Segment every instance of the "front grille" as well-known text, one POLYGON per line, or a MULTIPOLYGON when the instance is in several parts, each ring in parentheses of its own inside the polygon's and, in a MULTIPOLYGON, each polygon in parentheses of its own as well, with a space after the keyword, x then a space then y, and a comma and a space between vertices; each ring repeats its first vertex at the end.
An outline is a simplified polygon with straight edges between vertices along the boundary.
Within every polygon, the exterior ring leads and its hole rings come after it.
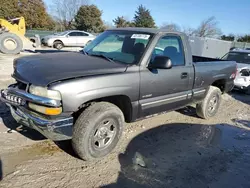
POLYGON ((20 97, 13 94, 9 94, 3 90, 2 90, 0 94, 1 94, 1 98, 2 97, 10 103, 16 105, 23 105, 25 104, 25 100, 21 98, 20 97))

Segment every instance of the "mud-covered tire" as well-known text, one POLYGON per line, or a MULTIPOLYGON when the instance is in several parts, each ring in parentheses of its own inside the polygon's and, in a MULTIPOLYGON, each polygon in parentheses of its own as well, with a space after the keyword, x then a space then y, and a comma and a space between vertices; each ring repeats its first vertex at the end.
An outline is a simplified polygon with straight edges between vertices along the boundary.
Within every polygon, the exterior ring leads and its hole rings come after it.
POLYGON ((22 51, 23 47, 23 43, 20 37, 15 34, 7 32, 0 34, 0 51, 5 54, 18 54, 22 51))
POLYGON ((219 88, 212 86, 210 86, 206 95, 203 101, 202 102, 197 104, 196 107, 196 112, 198 116, 204 119, 208 119, 214 117, 217 113, 219 109, 221 101, 221 91, 219 88))
POLYGON ((61 50, 64 46, 63 42, 59 41, 55 41, 53 44, 53 47, 59 50, 61 50))
MULTIPOLYGON (((124 116, 121 110, 116 106, 110 103, 106 102, 100 102, 91 105, 82 112, 76 121, 73 129, 72 146, 77 155, 82 159, 87 161, 103 157, 111 152, 115 148, 121 137, 123 130, 124 120, 124 116), (111 125, 113 122, 113 128, 114 134, 112 140, 108 140, 109 144, 103 148, 99 147, 99 144, 95 140, 101 139, 103 135, 105 137, 105 128, 101 129, 107 124, 111 125), (111 121, 108 124, 107 121, 111 121)), ((109 132, 112 132, 110 127, 106 131, 109 132)))

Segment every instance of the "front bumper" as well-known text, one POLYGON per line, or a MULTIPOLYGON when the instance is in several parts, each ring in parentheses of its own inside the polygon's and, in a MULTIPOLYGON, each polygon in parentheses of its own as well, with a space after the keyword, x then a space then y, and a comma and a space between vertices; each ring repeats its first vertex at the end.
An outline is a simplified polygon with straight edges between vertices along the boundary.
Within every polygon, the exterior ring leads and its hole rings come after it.
POLYGON ((52 120, 41 117, 23 108, 20 108, 12 106, 8 104, 7 104, 10 108, 11 114, 14 119, 20 124, 31 128, 36 130, 46 137, 50 139, 55 141, 68 140, 72 138, 73 117, 61 117, 57 119, 52 120))
MULTIPOLYGON (((20 124, 29 127, 38 131, 46 137, 52 140, 57 141, 64 140, 68 140, 72 138, 73 117, 68 115, 68 116, 49 117, 40 115, 27 109, 27 105, 26 107, 25 104, 19 104, 10 101, 5 98, 3 93, 7 93, 10 92, 12 96, 15 92, 15 96, 16 96, 24 100, 32 100, 36 99, 31 94, 27 93, 24 95, 17 95, 21 93, 20 92, 23 94, 25 93, 24 92, 11 88, 12 89, 7 89, 0 93, 0 100, 4 102, 10 109, 12 117, 20 124)), ((36 102, 49 105, 54 106, 59 105, 54 100, 51 104, 51 100, 50 102, 41 100, 44 98, 38 98, 41 99, 36 102)))

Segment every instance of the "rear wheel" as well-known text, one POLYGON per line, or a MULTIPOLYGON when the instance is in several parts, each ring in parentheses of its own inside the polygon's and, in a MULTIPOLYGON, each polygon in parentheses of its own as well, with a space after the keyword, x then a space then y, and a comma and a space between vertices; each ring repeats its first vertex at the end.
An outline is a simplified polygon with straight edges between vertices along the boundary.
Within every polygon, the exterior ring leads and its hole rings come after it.
POLYGON ((73 132, 72 145, 74 150, 81 159, 86 160, 90 160, 100 158, 110 153, 114 149, 121 137, 123 130, 124 117, 122 111, 116 106, 110 103, 105 102, 101 102, 92 105, 85 109, 82 113, 78 118, 73 128, 73 132))
POLYGON ((64 44, 60 41, 55 41, 53 45, 54 47, 55 48, 59 50, 63 48, 64 46, 64 44))
POLYGON ((221 101, 221 92, 219 88, 212 86, 211 85, 206 96, 202 102, 196 105, 196 112, 198 116, 204 119, 208 119, 215 116, 217 114, 221 101))
POLYGON ((23 43, 21 39, 21 38, 16 35, 15 34, 6 32, 7 33, 4 33, 0 34, 0 51, 5 54, 16 54, 20 53, 23 48, 23 43))

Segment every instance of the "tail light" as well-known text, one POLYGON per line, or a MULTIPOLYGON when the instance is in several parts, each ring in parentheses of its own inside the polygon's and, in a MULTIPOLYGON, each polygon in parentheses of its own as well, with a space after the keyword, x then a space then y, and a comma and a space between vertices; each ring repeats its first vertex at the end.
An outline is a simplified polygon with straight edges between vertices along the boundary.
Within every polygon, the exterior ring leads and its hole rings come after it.
POLYGON ((235 72, 232 73, 230 77, 230 79, 235 79, 237 74, 238 74, 238 67, 236 63, 236 67, 235 72))

